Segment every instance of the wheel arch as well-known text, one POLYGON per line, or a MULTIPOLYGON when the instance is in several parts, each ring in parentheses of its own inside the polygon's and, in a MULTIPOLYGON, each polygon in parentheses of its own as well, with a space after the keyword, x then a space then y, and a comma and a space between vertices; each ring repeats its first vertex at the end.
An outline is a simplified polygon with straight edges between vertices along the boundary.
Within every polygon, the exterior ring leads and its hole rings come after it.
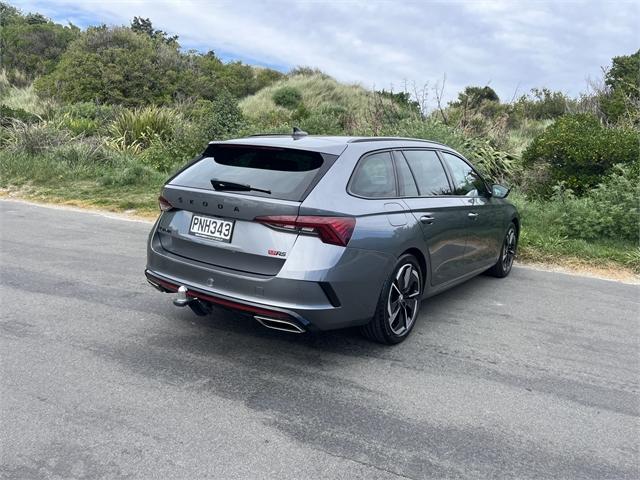
POLYGON ((430 282, 428 275, 429 275, 429 271, 426 257, 420 249, 413 247, 411 247, 402 252, 399 257, 406 254, 410 254, 416 258, 419 264, 421 270, 423 282, 422 289, 423 293, 426 289, 427 282, 430 282))
POLYGON ((519 239, 520 231, 521 227, 520 224, 520 220, 517 216, 513 215, 511 219, 511 222, 514 223, 516 230, 516 238, 519 239))

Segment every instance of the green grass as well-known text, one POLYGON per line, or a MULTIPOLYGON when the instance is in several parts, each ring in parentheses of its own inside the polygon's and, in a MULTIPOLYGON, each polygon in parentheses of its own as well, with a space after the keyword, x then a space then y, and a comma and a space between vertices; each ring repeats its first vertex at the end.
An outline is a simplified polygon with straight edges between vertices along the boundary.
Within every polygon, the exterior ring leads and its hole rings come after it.
POLYGON ((32 85, 23 88, 13 87, 0 81, 0 104, 4 105, 13 109, 21 109, 36 115, 43 116, 47 114, 54 106, 54 102, 48 100, 44 100, 38 97, 32 85))
POLYGON ((567 264, 580 264, 585 266, 608 267, 621 266, 640 274, 640 248, 636 242, 629 240, 605 238, 599 238, 595 240, 587 240, 569 237, 564 231, 562 217, 564 207, 561 201, 533 201, 514 193, 510 198, 518 207, 521 218, 522 229, 520 238, 519 253, 520 260, 535 262, 567 264))
POLYGON ((289 76, 240 101, 239 107, 250 124, 266 131, 282 131, 295 124, 303 127, 315 134, 371 134, 371 124, 377 121, 377 116, 397 111, 392 101, 375 94, 358 85, 341 83, 325 75, 317 74, 315 75, 299 75, 289 76), (289 108, 275 103, 282 91, 296 92, 302 98, 296 108, 289 108), (313 116, 329 117, 334 119, 341 118, 340 125, 327 125, 327 117, 321 121, 313 116))
POLYGON ((116 156, 103 163, 93 163, 89 161, 76 162, 73 156, 67 157, 62 148, 55 151, 37 155, 0 151, 0 188, 15 195, 32 200, 104 209, 112 211, 126 211, 143 216, 152 216, 157 214, 157 197, 167 176, 138 163, 135 159, 124 155, 116 156))

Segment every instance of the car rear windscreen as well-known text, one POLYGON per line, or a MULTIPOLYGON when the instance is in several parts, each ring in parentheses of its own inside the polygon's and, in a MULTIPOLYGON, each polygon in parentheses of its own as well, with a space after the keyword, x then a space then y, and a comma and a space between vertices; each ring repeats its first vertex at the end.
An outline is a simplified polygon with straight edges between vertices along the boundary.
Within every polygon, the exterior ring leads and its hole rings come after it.
POLYGON ((211 180, 236 183, 271 192, 227 190, 233 193, 289 200, 300 201, 309 188, 327 169, 327 161, 332 162, 336 156, 301 150, 280 148, 233 145, 217 145, 213 144, 208 146, 201 159, 176 175, 170 183, 174 185, 213 190, 211 180))

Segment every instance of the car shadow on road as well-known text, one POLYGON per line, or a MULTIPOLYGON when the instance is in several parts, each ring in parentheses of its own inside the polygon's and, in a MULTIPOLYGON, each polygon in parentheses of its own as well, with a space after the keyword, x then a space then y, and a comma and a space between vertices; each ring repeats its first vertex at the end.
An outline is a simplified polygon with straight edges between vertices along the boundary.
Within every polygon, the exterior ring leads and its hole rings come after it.
MULTIPOLYGON (((295 351, 319 354, 323 352, 352 356, 380 356, 393 351, 395 348, 373 342, 363 337, 358 328, 349 328, 331 331, 296 334, 272 330, 262 326, 250 316, 216 308, 210 316, 198 317, 188 309, 178 310, 172 309, 167 317, 178 330, 187 325, 198 328, 200 332, 198 336, 199 341, 211 341, 210 347, 212 351, 221 335, 225 338, 225 342, 241 345, 250 352, 257 348, 271 349, 280 353, 295 351)), ((419 343, 419 337, 429 336, 430 332, 441 324, 456 323, 450 318, 448 306, 452 300, 463 298, 471 299, 485 290, 494 288, 496 279, 480 276, 441 294, 423 301, 419 318, 410 337, 401 344, 403 349, 416 348, 419 343)))

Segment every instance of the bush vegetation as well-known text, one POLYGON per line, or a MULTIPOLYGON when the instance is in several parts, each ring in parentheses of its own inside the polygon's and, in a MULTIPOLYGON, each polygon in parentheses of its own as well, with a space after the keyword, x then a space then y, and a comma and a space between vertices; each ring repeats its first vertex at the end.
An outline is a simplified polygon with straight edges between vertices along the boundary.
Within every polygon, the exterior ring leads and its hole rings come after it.
POLYGON ((0 42, 4 70, 0 71, 0 188, 21 189, 22 194, 104 207, 154 212, 157 192, 168 174, 202 152, 209 141, 262 132, 289 132, 294 124, 313 134, 403 136, 435 140, 454 147, 474 162, 490 180, 513 185, 513 198, 522 213, 521 256, 528 259, 551 260, 572 257, 595 263, 615 262, 640 271, 639 231, 640 93, 637 73, 640 52, 614 58, 599 87, 577 99, 543 87, 504 103, 490 86, 467 86, 452 102, 429 111, 417 93, 368 90, 357 85, 346 85, 313 67, 297 67, 287 74, 238 62, 223 63, 212 51, 203 54, 181 50, 178 37, 154 28, 150 19, 135 17, 129 26, 80 28, 56 24, 38 14, 25 14, 0 2, 0 42))
POLYGON ((638 162, 640 155, 640 147, 638 141, 638 133, 630 129, 613 127, 607 128, 592 114, 573 114, 560 117, 539 135, 535 137, 523 155, 523 166, 532 167, 537 164, 545 165, 548 171, 542 182, 533 187, 536 192, 548 196, 555 185, 561 183, 579 194, 585 193, 598 184, 605 174, 611 171, 613 165, 618 164, 630 165, 638 162))

